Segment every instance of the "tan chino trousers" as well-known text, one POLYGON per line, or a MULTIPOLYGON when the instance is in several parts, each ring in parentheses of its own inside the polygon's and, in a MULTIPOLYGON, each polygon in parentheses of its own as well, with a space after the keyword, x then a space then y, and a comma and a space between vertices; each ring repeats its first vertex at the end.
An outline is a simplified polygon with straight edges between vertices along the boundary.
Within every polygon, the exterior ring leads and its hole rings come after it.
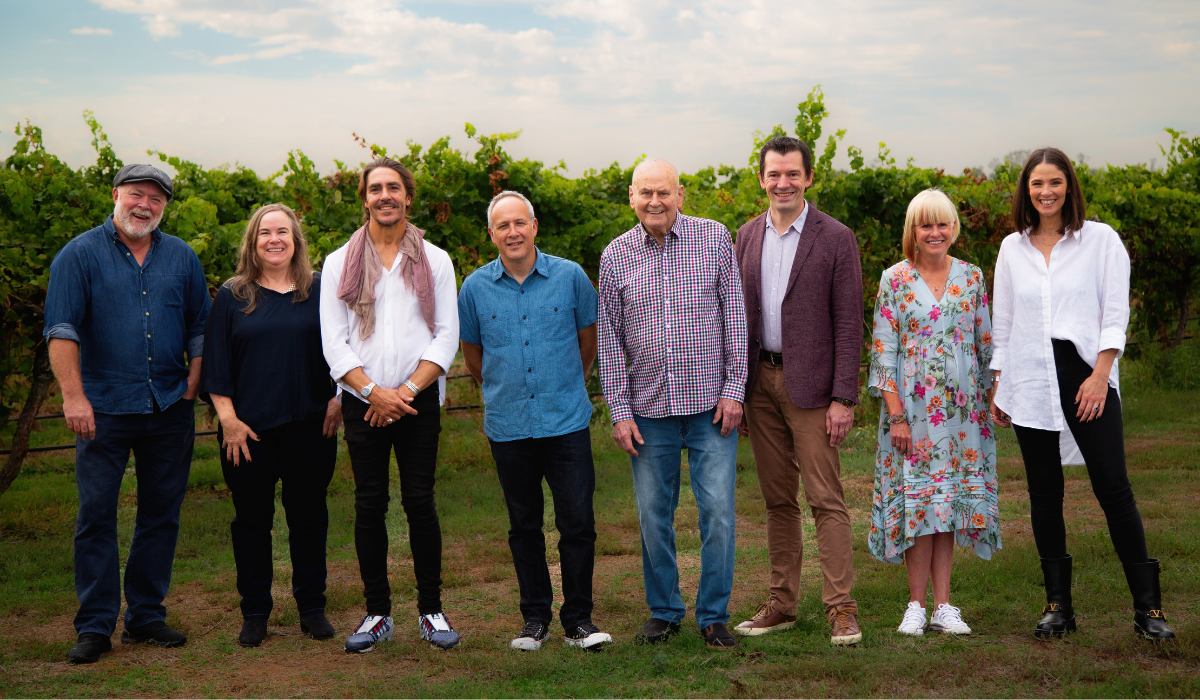
POLYGON ((807 503, 814 517, 820 561, 824 579, 822 598, 828 616, 841 608, 857 613, 857 604, 850 596, 853 579, 852 531, 840 476, 839 449, 830 446, 825 424, 827 409, 804 409, 795 406, 788 397, 782 368, 760 361, 756 378, 745 406, 752 450, 767 511, 766 526, 771 571, 769 585, 772 604, 786 615, 796 615, 803 553, 802 526, 803 515, 798 501, 799 485, 803 483, 807 503))

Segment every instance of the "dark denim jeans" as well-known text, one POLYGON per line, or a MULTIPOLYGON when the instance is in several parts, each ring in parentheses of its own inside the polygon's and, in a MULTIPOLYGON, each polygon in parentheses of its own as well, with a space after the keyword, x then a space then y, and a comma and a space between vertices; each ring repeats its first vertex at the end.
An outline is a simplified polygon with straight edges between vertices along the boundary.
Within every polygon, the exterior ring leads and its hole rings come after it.
POLYGON ((520 609, 525 620, 539 620, 548 624, 553 618, 552 609, 553 595, 546 557, 545 539, 542 528, 544 519, 543 477, 549 486, 554 504, 555 524, 560 534, 559 550, 564 600, 559 616, 565 630, 571 631, 582 622, 590 621, 593 606, 592 588, 596 534, 593 507, 595 478, 589 428, 559 436, 499 442, 490 441, 510 520, 509 541, 520 589, 520 609))
POLYGON ((676 623, 682 620, 687 611, 679 588, 674 522, 681 486, 681 450, 688 449, 689 478, 698 509, 698 522, 701 539, 701 572, 695 608, 696 617, 701 630, 716 622, 725 623, 729 620, 728 605, 732 588, 735 557, 735 499, 737 432, 722 437, 719 424, 713 425, 714 409, 704 413, 660 418, 634 417, 645 444, 635 446, 640 455, 631 458, 632 470, 640 524, 646 597, 652 617, 676 623))
POLYGON ((135 458, 137 501, 136 521, 124 576, 124 592, 127 605, 124 625, 128 628, 165 620, 166 608, 162 603, 169 588, 180 520, 180 508, 186 492, 194 441, 194 400, 180 400, 165 409, 148 414, 130 415, 95 414, 96 436, 93 440, 77 439, 76 472, 79 506, 74 544, 75 585, 80 606, 74 622, 77 633, 94 632, 110 636, 114 633, 121 602, 120 557, 118 547, 118 500, 131 450, 135 458))
POLYGON ((235 510, 231 532, 243 618, 268 618, 273 608, 271 589, 274 570, 271 532, 274 525, 276 483, 282 481, 282 501, 288 526, 288 537, 292 571, 292 589, 300 616, 325 609, 326 599, 327 488, 334 472, 337 450, 336 437, 327 438, 322 435, 323 421, 298 421, 258 432, 259 441, 248 441, 252 459, 236 466, 221 453, 222 472, 231 492, 235 510))

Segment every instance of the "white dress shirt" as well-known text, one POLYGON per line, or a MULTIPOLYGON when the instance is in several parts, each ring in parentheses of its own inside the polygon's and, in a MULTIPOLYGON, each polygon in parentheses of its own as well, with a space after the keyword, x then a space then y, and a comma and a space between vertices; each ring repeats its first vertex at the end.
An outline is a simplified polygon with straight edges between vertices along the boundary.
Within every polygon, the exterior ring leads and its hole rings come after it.
MULTIPOLYGON (((396 389, 413 374, 421 360, 428 360, 448 371, 458 349, 459 329, 456 284, 452 262, 446 252, 427 241, 422 242, 431 267, 435 294, 434 328, 432 334, 424 319, 419 301, 414 291, 405 287, 400 271, 402 254, 398 254, 390 269, 385 269, 374 289, 376 320, 374 333, 364 341, 359 336, 360 319, 347 304, 336 297, 348 246, 343 246, 329 255, 323 265, 320 307, 323 350, 332 376, 342 389, 354 396, 362 398, 352 387, 339 380, 352 370, 360 366, 371 381, 382 387, 396 389)), ((438 381, 442 403, 445 397, 445 375, 438 381)))
POLYGON ((782 306, 797 248, 807 216, 809 206, 806 201, 802 212, 782 235, 778 232, 772 220, 772 212, 767 213, 760 264, 762 312, 762 348, 770 352, 782 352, 782 306))
MULTIPOLYGON (((1024 232, 1011 233, 1002 243, 995 266, 993 310, 993 356, 990 369, 1003 371, 995 399, 997 407, 1011 417, 1014 424, 1070 435, 1062 410, 1051 339, 1071 341, 1082 359, 1094 368, 1101 350, 1116 349, 1118 358, 1123 352, 1129 315, 1130 258, 1118 234, 1107 224, 1089 221, 1078 231, 1066 235, 1053 247, 1049 264, 1024 232)), ((1118 362, 1114 361, 1107 381, 1119 391, 1118 362)), ((1067 451, 1063 450, 1064 463, 1082 463, 1067 460, 1067 451)))

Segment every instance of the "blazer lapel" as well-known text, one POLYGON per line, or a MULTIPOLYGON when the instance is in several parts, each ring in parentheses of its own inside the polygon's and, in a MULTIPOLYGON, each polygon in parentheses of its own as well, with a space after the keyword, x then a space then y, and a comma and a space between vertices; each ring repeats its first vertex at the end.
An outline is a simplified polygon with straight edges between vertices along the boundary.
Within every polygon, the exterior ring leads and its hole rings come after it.
POLYGON ((785 292, 785 298, 789 294, 799 276, 800 269, 811 251, 817 239, 822 232, 824 216, 809 202, 806 206, 810 207, 806 220, 791 268, 788 283, 785 292))

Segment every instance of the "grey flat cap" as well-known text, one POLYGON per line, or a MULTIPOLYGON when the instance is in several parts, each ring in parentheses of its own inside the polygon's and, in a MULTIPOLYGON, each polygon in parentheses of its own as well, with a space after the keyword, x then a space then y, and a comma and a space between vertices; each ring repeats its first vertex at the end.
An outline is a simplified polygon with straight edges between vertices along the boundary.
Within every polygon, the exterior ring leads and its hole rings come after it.
POLYGON ((173 197, 173 183, 171 178, 163 171, 151 165, 145 164, 131 164, 122 168, 114 178, 113 187, 117 188, 121 185, 136 182, 152 182, 158 185, 166 194, 169 202, 173 197))

